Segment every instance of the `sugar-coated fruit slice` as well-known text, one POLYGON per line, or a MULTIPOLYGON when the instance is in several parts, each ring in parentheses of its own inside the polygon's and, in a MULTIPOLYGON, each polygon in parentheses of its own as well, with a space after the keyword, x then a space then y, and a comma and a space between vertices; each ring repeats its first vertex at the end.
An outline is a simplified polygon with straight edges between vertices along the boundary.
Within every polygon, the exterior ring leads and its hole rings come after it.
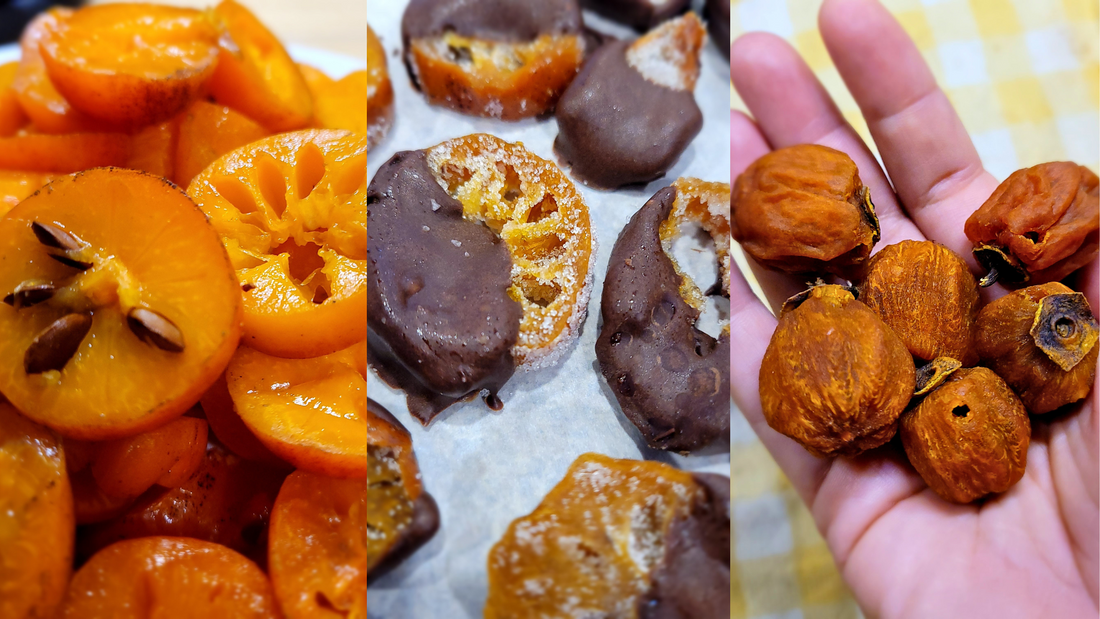
POLYGON ((86 440, 119 438, 155 428, 178 416, 194 405, 225 367, 240 338, 241 293, 225 249, 206 217, 184 193, 164 179, 135 171, 104 168, 62 177, 20 204, 0 221, 0 261, 10 266, 0 270, 0 391, 24 414, 66 436, 86 440))
POLYGON ((48 430, 23 417, 10 405, 0 402, 0 616, 7 618, 51 617, 64 594, 71 569, 74 535, 73 500, 66 471, 65 456, 58 439, 48 430))

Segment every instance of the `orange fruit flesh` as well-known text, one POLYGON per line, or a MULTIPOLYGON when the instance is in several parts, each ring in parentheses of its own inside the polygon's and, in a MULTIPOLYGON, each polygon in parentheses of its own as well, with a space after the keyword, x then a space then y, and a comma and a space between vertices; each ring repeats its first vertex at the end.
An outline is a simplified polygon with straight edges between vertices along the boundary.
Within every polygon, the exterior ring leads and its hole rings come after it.
POLYGON ((315 116, 321 127, 331 129, 342 129, 364 134, 368 132, 368 102, 367 98, 368 84, 368 75, 366 70, 361 70, 349 74, 337 81, 319 88, 319 94, 315 100, 315 116))
POLYGON ((71 173, 97 167, 126 165, 130 155, 131 137, 121 133, 77 133, 57 135, 30 133, 21 133, 10 137, 0 138, 0 169, 53 173, 71 173))
POLYGON ((229 390, 241 419, 264 445, 278 456, 302 470, 327 476, 365 478, 367 473, 367 460, 364 448, 367 442, 365 375, 360 372, 356 357, 365 346, 365 342, 346 350, 313 359, 280 359, 243 347, 239 348, 226 372, 229 390))
POLYGON ((313 116, 313 102, 308 86, 300 70, 277 38, 246 8, 231 0, 224 0, 214 9, 213 14, 222 29, 220 57, 210 83, 210 90, 218 102, 236 109, 259 122, 273 132, 284 132, 307 127, 313 116))
POLYGON ((288 617, 311 617, 332 616, 365 617, 367 601, 367 524, 366 485, 360 480, 326 478, 299 471, 289 476, 280 491, 272 514, 269 544, 269 570, 276 595, 288 617))
POLYGON ((12 86, 19 65, 18 61, 0 65, 0 137, 8 137, 27 124, 29 120, 19 103, 16 93, 12 86))
POLYGON ((244 115, 229 108, 204 101, 197 101, 181 116, 178 144, 175 155, 176 170, 173 179, 180 187, 187 187, 191 180, 221 156, 238 148, 268 136, 267 130, 244 115))
POLYGON ((0 617, 50 617, 64 593, 71 569, 73 540, 75 531, 72 496, 65 467, 65 457, 57 438, 47 430, 21 416, 8 404, 0 403, 0 617))
POLYGON ((180 477, 185 481, 198 467, 207 444, 207 421, 185 417, 170 422, 158 428, 135 436, 100 443, 90 469, 96 482, 105 495, 112 498, 134 498, 148 489, 180 463, 185 464, 174 472, 175 479, 168 478, 169 483, 180 477))
POLYGON ((52 175, 44 173, 7 171, 0 170, 0 217, 1 217, 52 179, 52 175))
POLYGON ((170 616, 183 619, 221 617, 248 618, 275 618, 281 616, 266 576, 253 562, 224 546, 182 537, 148 537, 120 542, 97 553, 73 576, 60 616, 67 618, 111 617, 121 619, 170 616))
POLYGON ((306 130, 273 136, 231 152, 215 162, 193 180, 187 192, 204 211, 222 237, 244 292, 244 343, 261 352, 282 357, 308 358, 329 354, 366 339, 366 136, 337 131, 306 130))
POLYGON ((119 438, 160 426, 193 406, 229 361, 240 335, 240 292, 221 242, 202 214, 184 194, 163 179, 131 170, 97 169, 55 180, 48 188, 22 202, 0 222, 0 260, 11 267, 0 270, 0 291, 13 291, 25 280, 52 282, 58 289, 50 301, 18 310, 0 303, 0 390, 21 412, 67 436, 87 440, 119 438), (63 369, 28 375, 22 361, 35 336, 69 312, 90 311, 93 325, 63 369), (156 311, 179 327, 185 346, 181 353, 168 352, 141 341, 127 325, 127 311, 140 306, 156 311), (37 221, 63 228, 87 245, 78 256, 94 265, 83 273, 49 258, 45 246, 38 242, 30 226, 37 221))
POLYGON ((119 3, 86 7, 57 22, 41 40, 40 49, 50 80, 71 105, 90 116, 118 126, 137 127, 166 120, 177 113, 201 94, 201 88, 214 71, 218 55, 216 29, 199 11, 146 4, 119 3))
POLYGON ((240 418, 235 409, 224 373, 201 398, 201 405, 211 430, 219 441, 233 453, 243 458, 285 469, 288 465, 265 447, 240 418))

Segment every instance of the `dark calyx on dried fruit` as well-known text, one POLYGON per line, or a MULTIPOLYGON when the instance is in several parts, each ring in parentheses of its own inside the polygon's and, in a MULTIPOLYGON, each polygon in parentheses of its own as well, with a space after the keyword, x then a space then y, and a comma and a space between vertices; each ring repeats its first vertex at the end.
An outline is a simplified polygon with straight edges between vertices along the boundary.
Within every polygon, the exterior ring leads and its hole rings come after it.
POLYGON ((988 304, 979 313, 975 327, 974 343, 982 364, 996 372, 1019 396, 1031 414, 1043 414, 1085 398, 1093 386, 1096 372, 1098 331, 1096 319, 1084 296, 1056 281, 1017 290, 988 304))
POLYGON ((800 304, 790 303, 785 306, 761 364, 759 382, 760 399, 766 420, 773 429, 797 441, 816 456, 855 455, 886 443, 895 435, 898 419, 914 392, 915 370, 911 356, 904 344, 883 321, 841 285, 819 285, 800 304))
POLYGON ((644 32, 671 18, 683 13, 690 9, 691 0, 581 0, 582 6, 615 21, 628 25, 640 32, 644 32))
MULTIPOLYGON (((602 295, 602 327, 595 347, 600 369, 624 412, 652 448, 689 452, 728 434, 730 426, 729 331, 727 326, 717 340, 695 327, 701 312, 687 301, 681 291, 685 281, 662 246, 661 226, 670 218, 678 199, 691 200, 674 186, 660 190, 633 217, 621 233, 612 252, 602 295)), ((728 246, 728 235, 723 243, 716 234, 716 247, 728 246)), ((728 279, 723 293, 728 295, 728 279)))
POLYGON ((880 317, 901 339, 916 358, 927 361, 943 356, 959 359, 965 367, 976 364, 977 357, 971 344, 972 327, 980 305, 977 282, 964 261, 948 248, 931 241, 904 241, 883 248, 870 259, 864 279, 859 288, 859 299, 880 317))
POLYGON ((424 424, 454 402, 487 390, 487 401, 498 405, 496 393, 515 371, 512 349, 518 338, 522 309, 506 292, 511 285, 512 262, 507 248, 485 225, 464 220, 461 203, 449 196, 434 178, 423 151, 409 151, 397 153, 379 169, 368 188, 368 358, 382 380, 406 392, 410 412, 424 424))
POLYGON ((368 398, 367 403, 368 444, 367 527, 367 572, 369 581, 387 572, 414 552, 430 539, 438 531, 440 519, 437 505, 432 497, 423 490, 408 431, 388 410, 368 398))
POLYGON ((965 233, 975 247, 974 257, 990 271, 980 282, 983 287, 998 281, 1006 285, 1037 284, 1060 280, 1096 258, 1100 245, 1100 179, 1088 169, 1071 162, 1051 162, 1016 171, 1005 180, 982 206, 970 216, 965 225, 965 233))
POLYGON ((916 369, 914 396, 922 396, 933 390, 941 384, 952 374, 962 367, 962 362, 949 357, 939 357, 916 369))
POLYGON ((1022 478, 1025 470, 1030 434, 1030 423, 1024 406, 1004 381, 988 368, 959 369, 922 399, 917 406, 902 416, 899 431, 905 451, 910 461, 931 489, 944 499, 958 503, 967 503, 992 493, 1003 493, 1022 478))
POLYGON ((844 153, 820 145, 799 145, 774 151, 758 159, 737 178, 732 195, 732 235, 750 256, 765 267, 786 272, 815 274, 830 273, 849 279, 857 279, 880 236, 879 223, 867 188, 861 182, 856 164, 844 153))

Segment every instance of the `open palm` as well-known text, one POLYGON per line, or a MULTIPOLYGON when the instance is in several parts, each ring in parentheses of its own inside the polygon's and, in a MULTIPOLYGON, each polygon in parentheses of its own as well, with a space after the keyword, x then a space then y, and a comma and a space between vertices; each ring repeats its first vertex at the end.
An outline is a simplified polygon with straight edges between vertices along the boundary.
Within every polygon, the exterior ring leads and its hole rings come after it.
MULTIPOLYGON (((1068 413, 1034 419, 1025 477, 1007 493, 977 505, 959 506, 943 501, 929 489, 906 460, 896 442, 857 458, 815 459, 794 442, 770 429, 763 418, 758 395, 758 368, 777 320, 736 273, 731 289, 732 383, 734 400, 806 502, 863 610, 871 617, 1057 617, 1096 617, 1100 608, 1100 438, 1095 384, 1091 397, 1068 413)), ((876 0, 825 0, 818 22, 830 55, 864 115, 886 168, 886 175, 796 52, 780 38, 760 33, 741 36, 731 50, 732 81, 756 120, 734 111, 731 121, 731 172, 735 176, 767 150, 803 143, 820 143, 848 153, 858 165, 861 178, 870 189, 883 228, 880 247, 907 239, 934 239, 965 257, 977 273, 963 229, 964 221, 992 192, 998 183, 984 168, 959 118, 904 30, 876 0)), ((799 280, 753 267, 773 307, 803 286, 799 280)), ((1074 288, 1084 291, 1092 307, 1097 309, 1100 269, 1095 261, 1077 273, 1074 288)), ((987 300, 1006 292, 996 287, 982 292, 987 300)))

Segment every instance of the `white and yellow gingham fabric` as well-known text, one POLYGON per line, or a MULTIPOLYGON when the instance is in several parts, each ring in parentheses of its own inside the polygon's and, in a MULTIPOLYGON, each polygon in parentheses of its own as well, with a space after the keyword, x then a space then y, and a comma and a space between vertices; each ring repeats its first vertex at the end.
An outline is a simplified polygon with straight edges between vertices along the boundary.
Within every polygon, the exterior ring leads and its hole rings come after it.
MULTIPOLYGON (((1017 169, 1048 161, 1073 160, 1097 171, 1100 164, 1100 2, 1096 0, 883 0, 915 42, 967 127, 987 169, 1001 180, 1017 169)), ((739 413, 734 412, 731 476, 734 524, 731 617, 758 619, 849 619, 860 615, 805 507, 739 413)), ((816 25, 820 0, 732 0, 732 37, 751 31, 769 31, 785 38, 798 50, 833 97, 848 121, 874 150, 866 124, 832 64, 816 25)), ((736 92, 732 92, 732 108, 746 110, 736 92)))

